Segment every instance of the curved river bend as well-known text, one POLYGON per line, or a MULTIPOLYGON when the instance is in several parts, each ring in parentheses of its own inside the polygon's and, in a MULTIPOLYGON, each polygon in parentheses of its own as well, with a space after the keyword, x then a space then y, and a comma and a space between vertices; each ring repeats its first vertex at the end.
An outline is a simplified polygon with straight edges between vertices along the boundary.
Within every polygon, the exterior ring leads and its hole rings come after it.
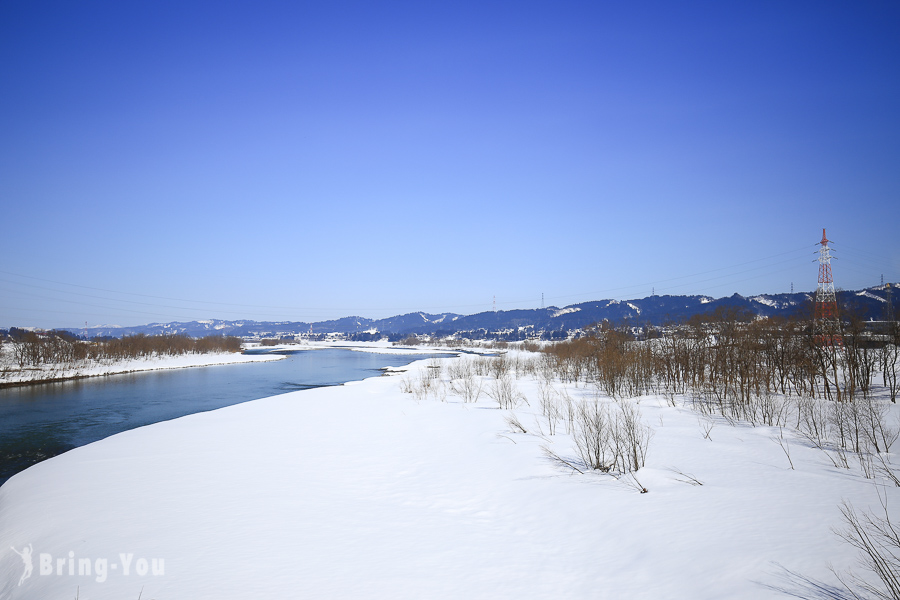
POLYGON ((382 354, 339 349, 288 352, 287 359, 269 362, 222 365, 127 374, 0 389, 0 485, 18 472, 42 460, 123 431, 158 422, 283 393, 316 387, 335 385, 379 375, 381 368, 402 366, 435 354, 410 355, 382 354))

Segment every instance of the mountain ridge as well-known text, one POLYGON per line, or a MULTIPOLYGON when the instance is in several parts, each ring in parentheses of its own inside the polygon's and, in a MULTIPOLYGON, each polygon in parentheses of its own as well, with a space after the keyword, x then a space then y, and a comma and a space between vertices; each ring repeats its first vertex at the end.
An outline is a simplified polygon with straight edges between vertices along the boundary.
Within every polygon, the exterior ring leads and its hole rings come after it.
MULTIPOLYGON (((211 319, 185 322, 155 323, 130 327, 107 326, 64 329, 75 334, 87 333, 88 337, 104 336, 117 337, 138 334, 183 334, 196 337, 217 334, 256 338, 309 335, 313 337, 340 336, 346 339, 371 340, 385 338, 395 340, 410 335, 463 336, 511 339, 525 339, 531 337, 556 338, 565 337, 569 332, 603 320, 615 323, 627 320, 639 325, 658 325, 689 318, 694 315, 712 312, 721 307, 745 309, 760 317, 780 316, 789 317, 811 305, 814 294, 806 292, 759 295, 745 297, 736 293, 729 297, 652 295, 641 299, 590 301, 559 307, 489 311, 467 315, 452 313, 428 313, 421 311, 379 319, 351 316, 318 322, 286 321, 226 320, 211 319)), ((846 310, 851 307, 865 320, 879 320, 883 314, 887 301, 886 285, 857 290, 837 292, 838 303, 846 310)), ((892 298, 895 311, 900 298, 892 298)))

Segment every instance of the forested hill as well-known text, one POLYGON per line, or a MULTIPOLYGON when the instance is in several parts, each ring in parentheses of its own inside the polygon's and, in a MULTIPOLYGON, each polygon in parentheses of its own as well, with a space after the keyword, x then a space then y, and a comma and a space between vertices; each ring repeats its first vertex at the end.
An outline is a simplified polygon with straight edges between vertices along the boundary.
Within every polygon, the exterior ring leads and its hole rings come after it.
MULTIPOLYGON (((195 336, 218 334, 251 337, 277 337, 311 333, 317 336, 332 333, 342 334, 353 339, 379 339, 385 336, 393 339, 412 334, 447 335, 461 333, 474 337, 501 337, 509 339, 520 339, 537 335, 555 338, 564 337, 566 333, 603 320, 619 323, 626 319, 633 323, 657 325, 684 320, 696 314, 711 312, 722 306, 746 309, 760 316, 790 316, 810 309, 813 293, 804 293, 764 295, 745 297, 738 295, 716 299, 706 296, 653 296, 625 301, 603 300, 557 307, 482 312, 473 315, 413 313, 382 319, 370 319, 356 316, 312 323, 283 321, 278 322, 205 320, 189 322, 156 323, 137 327, 88 327, 88 337, 101 336, 119 337, 137 333, 151 334, 180 333, 195 336)), ((883 285, 862 290, 838 292, 838 301, 845 313, 853 313, 867 320, 880 320, 886 315, 888 291, 883 285)), ((900 294, 893 294, 894 311, 900 302, 900 294)), ((71 328, 71 333, 84 334, 84 328, 71 328)))

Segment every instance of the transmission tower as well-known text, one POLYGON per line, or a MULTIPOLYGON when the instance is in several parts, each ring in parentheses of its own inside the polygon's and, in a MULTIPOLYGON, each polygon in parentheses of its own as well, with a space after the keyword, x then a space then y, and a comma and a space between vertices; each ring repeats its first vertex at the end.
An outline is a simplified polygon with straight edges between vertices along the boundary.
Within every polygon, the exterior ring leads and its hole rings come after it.
POLYGON ((893 289, 891 283, 887 283, 885 288, 887 295, 886 301, 884 309, 884 320, 889 322, 893 322, 895 317, 894 313, 892 293, 893 289))
POLYGON ((819 251, 819 268, 818 283, 815 300, 814 327, 815 340, 817 344, 827 346, 842 345, 842 339, 840 331, 840 323, 838 319, 836 297, 832 275, 830 250, 824 227, 822 239, 819 243, 821 247, 819 251))

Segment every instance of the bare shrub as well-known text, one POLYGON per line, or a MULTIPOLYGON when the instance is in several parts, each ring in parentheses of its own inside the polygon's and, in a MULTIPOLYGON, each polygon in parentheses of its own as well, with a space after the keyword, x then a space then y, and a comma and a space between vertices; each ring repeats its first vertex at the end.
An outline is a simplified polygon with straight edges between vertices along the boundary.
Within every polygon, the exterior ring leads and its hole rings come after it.
POLYGON ((778 436, 773 436, 772 438, 781 448, 786 456, 788 461, 790 465, 791 470, 795 469, 790 453, 790 446, 788 442, 785 438, 783 428, 779 427, 778 430, 778 436))
POLYGON ((561 415, 565 422, 567 427, 566 431, 570 434, 574 433, 576 416, 577 412, 575 403, 569 394, 567 389, 564 386, 560 395, 562 407, 561 408, 561 415))
POLYGON ((576 459, 571 459, 571 460, 564 458, 552 450, 546 445, 542 445, 541 449, 545 456, 558 466, 569 468, 579 473, 584 474, 584 471, 576 464, 576 459))
POLYGON ((618 404, 618 411, 615 416, 614 436, 618 469, 621 473, 627 473, 638 470, 644 466, 652 432, 649 426, 644 425, 641 420, 641 413, 639 408, 636 404, 628 402, 618 404))
POLYGON ((611 446, 612 434, 608 406, 604 403, 595 400, 581 402, 578 406, 576 416, 576 424, 573 434, 577 453, 582 462, 587 468, 607 472, 614 466, 615 462, 611 446))
POLYGON ((791 407, 791 402, 780 394, 764 391, 759 395, 754 395, 751 400, 752 409, 755 414, 755 419, 765 425, 780 428, 786 425, 789 411, 791 407))
POLYGON ((648 489, 638 480, 634 472, 630 472, 624 478, 624 482, 637 491, 642 494, 648 493, 648 489))
POLYGON ((824 448, 828 440, 830 421, 830 411, 825 403, 814 398, 804 397, 797 399, 796 406, 798 415, 797 420, 797 430, 816 447, 824 448))
POLYGON ((441 402, 446 402, 447 394, 448 391, 446 383, 441 379, 434 379, 429 391, 433 395, 435 399, 441 402))
POLYGON ((423 372, 414 382, 412 389, 413 396, 419 401, 426 399, 431 389, 433 382, 434 381, 423 372))
POLYGON ((557 402, 558 394, 550 384, 545 383, 541 383, 539 390, 540 396, 540 402, 543 416, 547 422, 549 435, 555 435, 557 424, 562 414, 559 406, 557 402))
POLYGON ((428 376, 433 379, 440 379, 442 370, 442 364, 440 359, 435 358, 431 358, 427 367, 428 376))
POLYGON ((857 511, 847 500, 841 504, 840 509, 845 525, 843 529, 833 529, 834 533, 859 551, 858 564, 871 574, 866 579, 850 569, 841 573, 829 566, 840 585, 834 585, 784 568, 781 577, 785 584, 764 584, 767 588, 796 598, 830 600, 900 600, 900 528, 891 520, 888 510, 886 497, 879 494, 881 509, 878 514, 871 511, 857 511))
POLYGON ((522 349, 527 352, 532 352, 536 353, 541 351, 541 346, 537 343, 530 341, 525 341, 522 346, 522 349))
POLYGON ((858 401, 862 415, 862 423, 870 444, 876 452, 889 452, 892 445, 897 439, 900 432, 896 424, 887 423, 889 415, 888 407, 884 404, 871 397, 864 397, 858 401))
POLYGON ((506 409, 515 408, 521 401, 525 400, 524 396, 519 392, 513 379, 509 373, 504 373, 499 378, 494 379, 487 393, 492 399, 496 401, 501 409, 506 409))
POLYGON ((500 356, 491 358, 489 361, 489 375, 490 375, 498 379, 511 372, 513 366, 510 360, 507 359, 506 355, 502 355, 500 356))
POLYGON ((867 511, 859 512, 846 501, 840 507, 846 528, 834 532, 859 551, 860 565, 878 578, 880 585, 872 583, 850 571, 845 575, 835 573, 845 588, 857 598, 869 594, 880 599, 900 600, 900 529, 891 521, 887 506, 887 499, 880 496, 883 516, 867 511))
POLYGON ((859 451, 860 449, 857 442, 861 440, 860 429, 859 415, 856 404, 849 402, 836 401, 838 402, 829 402, 830 418, 832 425, 831 437, 833 442, 843 449, 849 449, 853 451, 859 451))
POLYGON ((491 374, 490 371, 491 359, 483 357, 477 357, 473 363, 473 365, 476 375, 481 376, 488 376, 491 374))
POLYGON ((883 345, 879 353, 880 364, 883 386, 888 389, 891 402, 895 404, 899 387, 898 384, 898 365, 900 365, 900 335, 900 329, 897 322, 892 322, 890 326, 893 342, 888 342, 883 345))
POLYGON ((613 471, 624 474, 638 470, 644 466, 652 432, 650 428, 642 423, 640 411, 636 404, 624 403, 611 410, 608 404, 597 400, 582 401, 578 406, 576 417, 576 424, 573 435, 578 456, 587 468, 604 472, 613 471))
POLYGON ((524 357, 517 355, 513 361, 516 378, 521 378, 527 376, 531 376, 535 375, 537 368, 537 359, 533 357, 524 357))
POLYGON ((452 364, 448 370, 451 391, 462 398, 465 403, 477 402, 482 392, 482 378, 475 374, 475 369, 472 361, 463 359, 452 364))
POLYGON ((513 432, 523 433, 527 433, 526 429, 515 414, 511 412, 506 418, 506 422, 510 427, 513 432))
POLYGON ((538 375, 543 381, 552 382, 556 377, 556 362, 553 355, 545 353, 539 357, 536 366, 536 371, 538 375))
POLYGON ((676 480, 690 485, 697 486, 704 486, 703 482, 694 476, 688 473, 686 473, 674 467, 669 467, 668 470, 685 478, 681 479, 676 478, 676 480))
POLYGON ((430 369, 421 370, 416 376, 404 376, 400 381, 400 388, 402 393, 409 393, 413 395, 418 402, 427 399, 429 395, 434 395, 436 399, 444 401, 446 397, 446 390, 442 381, 438 378, 433 377, 430 369))
POLYGON ((875 468, 876 472, 884 478, 892 482, 896 487, 900 487, 900 475, 891 462, 889 455, 881 454, 876 454, 875 457, 877 461, 875 468))

